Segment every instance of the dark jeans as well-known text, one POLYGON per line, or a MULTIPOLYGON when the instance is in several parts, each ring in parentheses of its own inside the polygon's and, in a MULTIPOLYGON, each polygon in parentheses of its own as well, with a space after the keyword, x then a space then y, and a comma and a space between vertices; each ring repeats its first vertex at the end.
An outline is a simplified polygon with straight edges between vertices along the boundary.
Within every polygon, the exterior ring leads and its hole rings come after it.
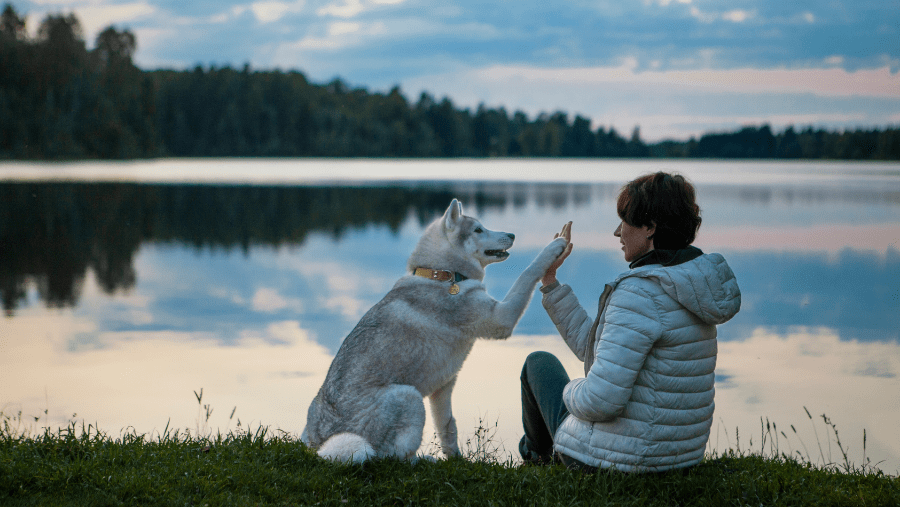
MULTIPOLYGON (((526 359, 520 378, 521 382, 523 425, 525 433, 519 444, 519 451, 525 463, 544 464, 559 462, 569 468, 591 473, 596 472, 597 468, 564 454, 553 451, 553 438, 557 430, 569 413, 562 400, 563 391, 570 379, 559 360, 553 355, 547 352, 540 351, 531 353, 526 359)), ((670 472, 686 473, 693 467, 677 468, 670 472)))
POLYGON ((548 464, 556 459, 571 468, 577 468, 587 471, 593 471, 597 469, 561 454, 553 455, 553 438, 558 428, 568 415, 568 411, 562 400, 563 389, 570 380, 560 361, 553 355, 547 352, 532 352, 526 359, 521 375, 522 419, 525 434, 519 442, 519 452, 526 463, 548 464))

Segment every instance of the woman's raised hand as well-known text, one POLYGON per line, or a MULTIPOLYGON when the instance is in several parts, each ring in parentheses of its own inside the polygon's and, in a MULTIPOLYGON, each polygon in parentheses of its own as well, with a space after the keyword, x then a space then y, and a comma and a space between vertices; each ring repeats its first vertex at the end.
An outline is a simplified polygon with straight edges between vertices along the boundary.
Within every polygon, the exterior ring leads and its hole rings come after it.
POLYGON ((572 222, 568 221, 562 228, 561 232, 555 234, 554 239, 562 237, 566 242, 566 247, 556 260, 552 263, 545 273, 541 280, 542 285, 546 286, 557 281, 556 274, 557 270, 571 253, 573 246, 571 242, 571 230, 572 222))

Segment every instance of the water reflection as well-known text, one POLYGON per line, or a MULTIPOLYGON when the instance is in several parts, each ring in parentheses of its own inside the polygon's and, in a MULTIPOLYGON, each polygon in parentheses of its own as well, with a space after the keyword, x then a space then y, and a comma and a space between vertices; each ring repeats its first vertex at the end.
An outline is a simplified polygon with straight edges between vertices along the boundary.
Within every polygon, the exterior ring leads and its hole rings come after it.
MULTIPOLYGON (((0 255, 0 297, 8 314, 22 302, 28 281, 34 284, 48 307, 76 306, 87 269, 92 270, 106 293, 133 288, 135 281, 134 256, 142 244, 181 244, 197 249, 241 249, 245 254, 251 246, 302 245, 309 233, 322 232, 339 239, 346 230, 385 226, 395 232, 409 216, 416 216, 420 224, 432 218, 453 196, 462 198, 478 211, 536 208, 540 214, 556 214, 566 210, 590 210, 582 225, 597 222, 593 213, 609 207, 618 192, 619 184, 513 183, 487 182, 409 183, 386 186, 276 187, 217 185, 164 185, 108 183, 0 183, 0 255)), ((828 231, 809 229, 823 223, 830 227, 852 224, 859 246, 840 237, 839 244, 857 247, 897 246, 896 215, 900 202, 900 190, 895 185, 863 189, 858 188, 709 185, 701 188, 707 193, 704 213, 729 226, 726 232, 705 226, 701 232, 720 247, 742 249, 756 242, 771 248, 773 241, 787 243, 786 235, 797 236, 788 249, 813 241, 812 248, 827 246, 828 231), (759 226, 776 222, 776 231, 759 226), (789 228, 801 226, 807 234, 789 228), (727 237, 727 232, 735 232, 739 237, 727 237)))
MULTIPOLYGON (((12 312, 23 299, 26 281, 34 281, 48 306, 59 307, 77 305, 81 285, 88 268, 94 272, 101 287, 109 293, 134 287, 133 257, 143 243, 176 243, 198 249, 241 249, 245 252, 253 245, 301 244, 310 232, 326 232, 338 239, 346 229, 383 225, 395 229, 411 213, 429 217, 453 198, 449 192, 438 187, 422 193, 410 188, 278 187, 69 183, 0 183, 0 240, 5 247, 0 252, 0 286, 5 311, 12 312)), ((488 197, 479 196, 479 202, 488 203, 488 197)))
MULTIPOLYGON (((149 331, 104 331, 91 320, 64 309, 47 314, 29 309, 14 319, 2 321, 4 336, 40 338, 7 340, 1 365, 5 393, 15 393, 15 403, 4 400, 3 412, 39 417, 39 425, 64 426, 70 420, 91 422, 116 434, 117 429, 132 428, 140 433, 156 433, 167 427, 203 431, 254 427, 260 423, 298 435, 305 423, 305 409, 323 379, 333 354, 310 337, 312 333, 297 320, 274 320, 263 326, 240 328, 238 340, 224 347, 213 332, 149 331), (191 392, 204 387, 204 401, 215 409, 207 421, 191 392), (103 347, 72 348, 82 333, 93 333, 103 347)), ((834 440, 819 416, 826 413, 835 423, 852 462, 863 463, 862 430, 867 430, 867 457, 889 473, 900 473, 900 443, 895 439, 897 407, 884 399, 900 389, 900 344, 893 342, 866 343, 841 340, 832 329, 802 329, 783 335, 759 328, 746 340, 721 343, 717 379, 717 415, 709 450, 724 450, 740 443, 743 449, 760 447, 760 418, 772 421, 787 434, 780 438, 779 450, 821 463, 842 462, 834 440), (804 407, 815 417, 808 420, 804 407)), ((515 335, 505 342, 479 341, 462 369, 454 396, 454 408, 464 442, 480 424, 491 426, 497 444, 512 455, 521 432, 518 374, 527 353, 545 349, 559 356, 573 379, 583 369, 557 335, 515 335)), ((424 448, 430 442, 430 419, 424 448)))
POLYGON ((781 450, 791 453, 798 451, 816 461, 820 456, 817 439, 836 462, 843 462, 833 437, 825 427, 821 415, 826 415, 836 423, 844 449, 849 449, 851 461, 861 464, 863 454, 863 430, 867 431, 866 454, 875 462, 883 460, 882 469, 893 474, 900 472, 900 441, 896 437, 897 404, 896 393, 900 392, 900 342, 892 341, 873 342, 847 339, 833 328, 797 328, 781 334, 765 328, 755 329, 747 339, 720 343, 716 396, 718 428, 714 429, 711 445, 723 448, 727 437, 731 445, 735 444, 734 428, 741 426, 742 443, 753 434, 759 447, 760 430, 747 423, 764 417, 776 422, 784 433, 781 450), (807 407, 814 419, 810 419, 802 407, 807 407), (793 424, 799 433, 794 435, 789 426, 793 424))
MULTIPOLYGON (((205 389, 205 400, 217 409, 208 424, 215 429, 262 423, 299 434, 305 422, 305 411, 344 335, 405 271, 405 261, 423 228, 455 195, 490 227, 516 232, 516 243, 507 262, 489 267, 486 281, 490 294, 501 295, 565 220, 574 220, 576 250, 560 275, 584 302, 595 301, 603 284, 625 269, 613 230, 617 224, 614 201, 621 183, 369 182, 364 186, 303 186, 177 185, 96 183, 0 183, 0 289, 8 316, 0 320, 0 410, 7 414, 20 410, 40 418, 39 424, 61 425, 74 416, 113 432, 131 426, 143 433, 171 426, 195 429, 201 422, 193 390, 205 389)), ((900 184, 854 185, 712 185, 697 185, 705 215, 697 246, 727 255, 745 294, 742 312, 721 329, 716 426, 710 447, 722 449, 735 444, 734 428, 740 426, 743 446, 763 416, 799 431, 784 443, 792 449, 817 448, 815 432, 802 407, 834 419, 855 461, 861 461, 861 429, 867 429, 867 455, 891 472, 900 470, 900 453, 893 429, 900 407, 885 398, 900 391, 900 252, 900 184)), ((534 349, 550 350, 563 359, 573 378, 582 369, 558 338, 536 297, 508 342, 479 342, 463 369, 453 400, 463 435, 470 435, 479 419, 497 424, 498 437, 513 451, 519 432, 518 374, 525 356, 534 349)), ((817 420, 819 439, 826 433, 817 420)))

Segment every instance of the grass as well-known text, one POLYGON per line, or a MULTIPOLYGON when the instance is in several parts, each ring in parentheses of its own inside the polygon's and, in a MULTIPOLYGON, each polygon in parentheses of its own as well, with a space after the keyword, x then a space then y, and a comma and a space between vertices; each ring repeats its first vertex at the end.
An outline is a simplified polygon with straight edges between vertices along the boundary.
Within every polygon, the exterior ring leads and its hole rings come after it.
POLYGON ((260 426, 256 430, 236 429, 223 434, 202 436, 168 428, 155 437, 130 432, 114 438, 89 425, 70 423, 69 427, 32 434, 21 429, 21 419, 0 414, 0 505, 336 505, 565 505, 670 506, 773 505, 830 505, 900 506, 900 479, 886 475, 869 463, 859 467, 850 463, 837 439, 843 462, 817 466, 799 453, 778 453, 775 436, 788 436, 766 421, 757 443, 759 451, 733 449, 711 456, 692 469, 658 474, 626 474, 613 471, 585 474, 556 466, 530 466, 503 460, 492 446, 491 428, 480 427, 464 445, 464 458, 411 463, 390 459, 376 460, 360 465, 339 465, 320 459, 294 436, 260 426))

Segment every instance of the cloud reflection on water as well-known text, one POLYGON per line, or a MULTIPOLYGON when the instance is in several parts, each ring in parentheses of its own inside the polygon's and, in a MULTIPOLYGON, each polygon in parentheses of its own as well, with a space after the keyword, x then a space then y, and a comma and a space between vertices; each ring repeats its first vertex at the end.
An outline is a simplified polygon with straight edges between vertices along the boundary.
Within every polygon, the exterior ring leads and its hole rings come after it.
POLYGON ((50 412, 40 425, 63 426, 71 419, 93 423, 113 435, 130 426, 140 433, 160 433, 171 420, 170 427, 195 430, 198 426, 198 404, 190 391, 205 388, 204 403, 210 403, 216 411, 210 421, 210 429, 234 429, 239 418, 243 426, 263 424, 300 433, 305 417, 305 406, 317 390, 332 357, 325 348, 315 343, 297 321, 276 321, 261 329, 241 329, 238 340, 226 347, 211 332, 141 331, 97 332, 96 337, 104 346, 86 350, 71 350, 70 345, 80 332, 95 330, 95 324, 68 309, 47 315, 40 311, 1 321, 2 335, 15 338, 4 342, 7 351, 0 360, 0 370, 5 393, 13 394, 14 404, 7 398, 1 408, 8 416, 21 409, 28 416, 40 416, 45 408, 50 412), (227 420, 232 407, 237 407, 234 421, 227 420))
MULTIPOLYGON (((70 420, 86 421, 114 434, 129 427, 140 433, 156 434, 166 427, 195 431, 206 426, 192 390, 205 389, 203 401, 215 409, 207 427, 213 431, 235 429, 239 419, 244 428, 263 424, 299 435, 305 423, 305 409, 320 386, 333 354, 314 341, 298 321, 274 321, 261 328, 241 328, 238 340, 224 347, 213 333, 165 331, 101 331, 95 323, 68 310, 50 312, 38 308, 0 322, 5 347, 0 363, 3 391, 18 401, 1 407, 7 415, 23 410, 25 415, 41 417, 38 425, 63 426, 70 420), (81 333, 94 333, 103 346, 73 351, 69 346, 81 333), (228 417, 235 406, 234 420, 228 417)), ((842 340, 831 328, 800 329, 785 335, 759 328, 744 340, 721 342, 717 372, 716 417, 709 449, 721 451, 736 444, 735 428, 740 428, 742 448, 760 448, 760 418, 773 422, 786 434, 778 449, 821 461, 817 449, 830 439, 818 415, 824 413, 835 422, 852 462, 862 463, 862 430, 867 430, 867 457, 891 474, 900 471, 900 444, 894 439, 898 408, 887 399, 900 390, 900 344, 893 342, 866 343, 842 340), (809 422, 802 407, 807 407, 816 419, 809 422), (787 430, 793 425, 799 433, 787 430)), ((546 350, 559 356, 571 377, 579 376, 583 367, 556 335, 515 335, 507 341, 479 341, 462 369, 454 396, 454 410, 459 423, 462 442, 472 438, 479 423, 494 427, 495 443, 514 456, 521 430, 518 376, 526 355, 535 350, 546 350)), ((423 446, 428 446, 432 433, 429 419, 423 446)), ((840 461, 836 446, 830 459, 840 461)))

